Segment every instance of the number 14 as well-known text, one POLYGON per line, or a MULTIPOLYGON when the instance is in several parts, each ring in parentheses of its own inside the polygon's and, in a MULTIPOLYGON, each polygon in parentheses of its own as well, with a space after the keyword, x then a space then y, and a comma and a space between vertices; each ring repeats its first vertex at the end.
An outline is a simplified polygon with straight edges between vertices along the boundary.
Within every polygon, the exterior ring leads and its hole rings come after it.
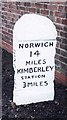
POLYGON ((38 50, 37 51, 33 53, 34 52, 30 51, 30 57, 33 57, 31 56, 36 55, 38 57, 40 54, 38 50))

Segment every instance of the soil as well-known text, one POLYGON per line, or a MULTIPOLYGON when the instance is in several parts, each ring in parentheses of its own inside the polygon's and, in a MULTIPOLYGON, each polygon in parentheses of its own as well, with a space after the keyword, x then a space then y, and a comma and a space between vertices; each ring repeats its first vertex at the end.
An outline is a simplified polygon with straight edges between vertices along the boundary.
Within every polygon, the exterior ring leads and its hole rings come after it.
POLYGON ((12 120, 15 119, 19 120, 20 119, 24 119, 24 120, 28 119, 32 120, 37 119, 35 118, 42 120, 40 119, 47 120, 49 119, 54 120, 59 119, 59 120, 63 119, 61 120, 67 120, 67 116, 66 111, 67 108, 66 103, 67 95, 66 97, 67 87, 64 86, 60 84, 55 82, 55 99, 52 101, 44 102, 34 103, 26 105, 23 105, 17 106, 12 102, 13 96, 14 79, 14 71, 12 65, 13 65, 12 60, 13 60, 12 56, 13 55, 4 50, 2 50, 2 118, 3 120, 7 119, 5 120, 12 118, 12 120))

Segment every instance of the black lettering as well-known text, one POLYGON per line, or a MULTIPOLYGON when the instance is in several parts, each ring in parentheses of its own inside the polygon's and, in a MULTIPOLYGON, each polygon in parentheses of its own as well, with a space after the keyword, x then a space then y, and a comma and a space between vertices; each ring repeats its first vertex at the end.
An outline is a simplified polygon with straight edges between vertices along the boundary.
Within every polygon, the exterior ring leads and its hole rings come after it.
POLYGON ((40 81, 39 83, 37 82, 26 82, 28 83, 24 82, 23 83, 23 88, 27 87, 38 86, 47 86, 48 84, 48 82, 46 81, 40 81))
POLYGON ((20 45, 22 44, 19 44, 19 48, 23 48, 24 44, 20 45))
POLYGON ((42 72, 45 72, 44 68, 42 66, 42 72))
POLYGON ((30 48, 33 47, 34 49, 34 43, 30 43, 30 48))
POLYGON ((36 84, 34 85, 38 86, 37 82, 35 82, 36 84))
POLYGON ((27 86, 28 88, 31 84, 32 87, 32 82, 29 83, 28 81, 27 86))
POLYGON ((47 81, 44 81, 44 85, 47 86, 48 85, 47 81))
POLYGON ((26 70, 24 67, 24 73, 27 72, 28 74, 28 67, 26 70))
POLYGON ((30 76, 33 78, 34 78, 34 75, 30 76))
POLYGON ((51 67, 50 65, 51 71, 52 71, 54 67, 54 66, 51 67))
POLYGON ((40 84, 40 86, 43 86, 43 81, 41 81, 40 84))
POLYGON ((20 73, 21 71, 21 69, 17 69, 17 73, 20 73))
POLYGON ((28 48, 30 46, 27 44, 25 44, 25 48, 28 48))
POLYGON ((37 69, 37 67, 34 67, 34 72, 38 72, 37 69))
POLYGON ((38 67, 38 72, 41 72, 41 67, 38 67))
POLYGON ((30 57, 32 57, 32 51, 30 51, 30 57))
POLYGON ((21 75, 22 81, 24 79, 23 75, 22 77, 21 75))
POLYGON ((49 70, 48 68, 51 66, 47 66, 46 69, 46 71, 50 71, 49 70))
MULTIPOLYGON (((27 43, 26 44, 19 44, 19 48, 24 48, 25 47, 25 48, 34 48, 34 47, 48 47, 48 46, 51 47, 52 46, 53 47, 53 42, 45 42, 45 43, 29 43, 29 44, 27 43)), ((30 55, 31 55, 31 54, 30 55)), ((31 56, 30 56, 31 57, 31 56)))
POLYGON ((35 43, 35 47, 40 47, 40 43, 35 43))
POLYGON ((33 64, 33 61, 31 61, 31 64, 33 64))
POLYGON ((41 47, 43 47, 43 43, 41 43, 41 47))
POLYGON ((45 75, 40 76, 43 78, 45 78, 45 75))
POLYGON ((30 76, 28 76, 28 79, 30 79, 30 76))
POLYGON ((47 47, 48 47, 48 42, 44 43, 44 46, 47 47))
POLYGON ((37 65, 36 61, 34 59, 34 65, 37 65))
POLYGON ((46 64, 46 60, 44 58, 43 60, 43 64, 46 64))
POLYGON ((50 41, 49 46, 53 46, 53 42, 51 43, 50 41))
POLYGON ((37 82, 33 82, 33 86, 38 86, 37 82))
POLYGON ((40 78, 40 75, 38 75, 38 78, 40 78))
POLYGON ((32 73, 33 72, 33 68, 29 68, 29 73, 32 73))
POLYGON ((26 86, 26 83, 24 81, 23 83, 23 88, 27 87, 26 86))
POLYGON ((23 69, 17 69, 17 73, 23 73, 23 69))
POLYGON ((29 64, 30 66, 30 61, 26 61, 26 65, 29 64))
POLYGON ((41 64, 41 60, 42 59, 38 60, 38 64, 41 64))
POLYGON ((27 79, 27 76, 25 76, 25 79, 27 79))
POLYGON ((37 78, 36 74, 35 77, 36 78, 37 78))

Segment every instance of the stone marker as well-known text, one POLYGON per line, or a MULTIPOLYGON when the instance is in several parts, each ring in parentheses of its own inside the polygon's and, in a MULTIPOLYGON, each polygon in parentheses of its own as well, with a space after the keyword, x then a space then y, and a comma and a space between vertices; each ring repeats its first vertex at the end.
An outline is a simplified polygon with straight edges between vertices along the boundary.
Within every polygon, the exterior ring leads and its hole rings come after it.
POLYGON ((56 38, 57 34, 56 29, 51 20, 46 17, 34 14, 25 14, 17 21, 14 27, 13 34, 13 65, 15 73, 14 78, 14 85, 13 98, 13 102, 17 104, 15 105, 20 105, 33 103, 52 100, 54 99, 54 73, 55 69, 54 58, 55 54, 56 38))

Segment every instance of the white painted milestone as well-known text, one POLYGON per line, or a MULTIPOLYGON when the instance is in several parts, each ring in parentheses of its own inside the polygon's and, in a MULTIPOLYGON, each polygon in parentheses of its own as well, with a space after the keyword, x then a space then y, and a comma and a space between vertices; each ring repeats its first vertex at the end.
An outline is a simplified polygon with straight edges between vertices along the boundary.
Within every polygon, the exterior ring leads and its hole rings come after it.
POLYGON ((46 17, 40 15, 32 14, 25 14, 17 21, 14 27, 13 34, 13 65, 15 73, 14 78, 14 85, 13 98, 13 102, 17 104, 15 105, 21 105, 33 103, 45 101, 54 100, 54 75, 55 67, 54 58, 55 54, 56 38, 57 34, 56 29, 52 21, 46 17))

